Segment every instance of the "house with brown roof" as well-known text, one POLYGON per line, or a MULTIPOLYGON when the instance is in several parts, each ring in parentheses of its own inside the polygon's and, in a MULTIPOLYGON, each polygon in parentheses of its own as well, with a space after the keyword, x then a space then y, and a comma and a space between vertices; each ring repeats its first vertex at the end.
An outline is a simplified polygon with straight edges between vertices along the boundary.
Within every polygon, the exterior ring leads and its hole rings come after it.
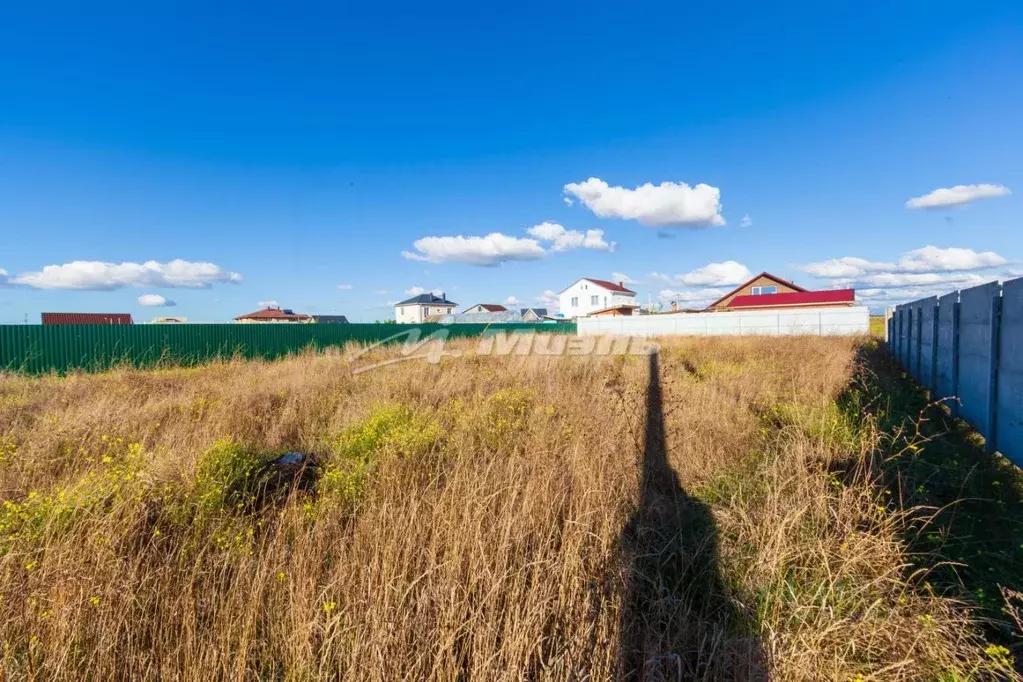
POLYGON ((559 303, 559 311, 562 316, 569 319, 588 315, 601 311, 613 308, 628 307, 638 308, 635 298, 637 293, 625 287, 623 282, 616 282, 592 278, 582 278, 558 293, 559 303))
POLYGON ((290 309, 284 309, 277 307, 268 307, 257 311, 234 318, 236 322, 241 323, 308 323, 313 321, 310 316, 303 314, 298 314, 290 309))
POLYGON ((709 305, 705 310, 709 312, 768 309, 815 307, 841 307, 855 305, 855 293, 853 289, 845 289, 810 291, 796 284, 765 271, 734 289, 709 305))
POLYGON ((42 325, 133 325, 132 315, 127 313, 51 313, 43 312, 42 317, 42 325))

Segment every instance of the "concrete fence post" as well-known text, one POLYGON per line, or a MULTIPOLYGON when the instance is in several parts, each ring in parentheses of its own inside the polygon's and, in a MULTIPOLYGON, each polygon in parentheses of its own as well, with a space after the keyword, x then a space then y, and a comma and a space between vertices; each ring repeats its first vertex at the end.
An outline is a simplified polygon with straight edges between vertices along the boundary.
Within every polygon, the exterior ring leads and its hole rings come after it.
POLYGON ((954 394, 957 399, 951 404, 952 415, 959 418, 959 402, 958 398, 959 392, 959 356, 960 304, 956 295, 956 300, 953 307, 953 342, 952 346, 953 352, 953 378, 954 394))

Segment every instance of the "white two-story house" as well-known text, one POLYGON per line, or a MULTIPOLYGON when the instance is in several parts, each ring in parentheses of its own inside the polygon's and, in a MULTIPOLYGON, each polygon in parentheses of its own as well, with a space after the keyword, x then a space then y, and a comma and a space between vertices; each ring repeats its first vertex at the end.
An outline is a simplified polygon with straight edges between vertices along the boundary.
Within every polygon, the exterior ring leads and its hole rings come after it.
POLYGON ((617 283, 609 281, 583 277, 559 293, 559 311, 564 317, 571 318, 589 315, 597 312, 621 307, 632 308, 639 308, 635 300, 636 293, 624 287, 622 282, 617 283))
POLYGON ((442 292, 439 296, 432 293, 426 293, 401 301, 395 305, 395 317, 397 323, 423 323, 429 315, 447 315, 452 313, 458 305, 446 299, 446 297, 442 292))

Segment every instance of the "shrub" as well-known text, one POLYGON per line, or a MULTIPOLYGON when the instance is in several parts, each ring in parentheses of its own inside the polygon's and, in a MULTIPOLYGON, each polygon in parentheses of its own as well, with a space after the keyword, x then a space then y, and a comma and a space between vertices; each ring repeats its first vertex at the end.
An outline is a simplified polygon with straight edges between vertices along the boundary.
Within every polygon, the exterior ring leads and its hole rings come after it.
POLYGON ((213 510, 232 507, 239 509, 252 502, 258 490, 260 475, 265 469, 265 465, 269 458, 258 454, 229 438, 218 441, 201 456, 195 478, 192 492, 200 515, 213 510))
POLYGON ((378 408, 365 420, 345 430, 334 439, 332 456, 324 470, 318 489, 321 494, 354 503, 360 499, 373 469, 383 455, 411 458, 422 456, 431 450, 442 439, 443 431, 437 419, 415 414, 405 406, 387 405, 378 408))

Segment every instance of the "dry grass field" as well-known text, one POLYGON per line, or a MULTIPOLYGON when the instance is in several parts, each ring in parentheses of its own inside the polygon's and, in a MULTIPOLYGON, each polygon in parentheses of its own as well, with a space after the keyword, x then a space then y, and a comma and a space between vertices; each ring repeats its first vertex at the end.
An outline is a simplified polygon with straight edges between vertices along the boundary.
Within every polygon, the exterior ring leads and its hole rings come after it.
MULTIPOLYGON (((402 363, 355 375, 344 353, 307 354, 277 362, 228 362, 197 368, 35 378, 0 376, 0 666, 5 680, 383 680, 419 679, 949 680, 1014 679, 1011 649, 996 642, 969 596, 931 581, 936 569, 910 541, 928 512, 885 485, 885 462, 926 436, 893 435, 866 388, 852 390, 866 339, 797 338, 768 345, 754 338, 668 340, 657 357, 478 357, 467 340, 462 358, 402 363), (309 455, 297 470, 273 462, 291 450, 309 455)), ((398 351, 373 351, 384 360, 398 351)))

